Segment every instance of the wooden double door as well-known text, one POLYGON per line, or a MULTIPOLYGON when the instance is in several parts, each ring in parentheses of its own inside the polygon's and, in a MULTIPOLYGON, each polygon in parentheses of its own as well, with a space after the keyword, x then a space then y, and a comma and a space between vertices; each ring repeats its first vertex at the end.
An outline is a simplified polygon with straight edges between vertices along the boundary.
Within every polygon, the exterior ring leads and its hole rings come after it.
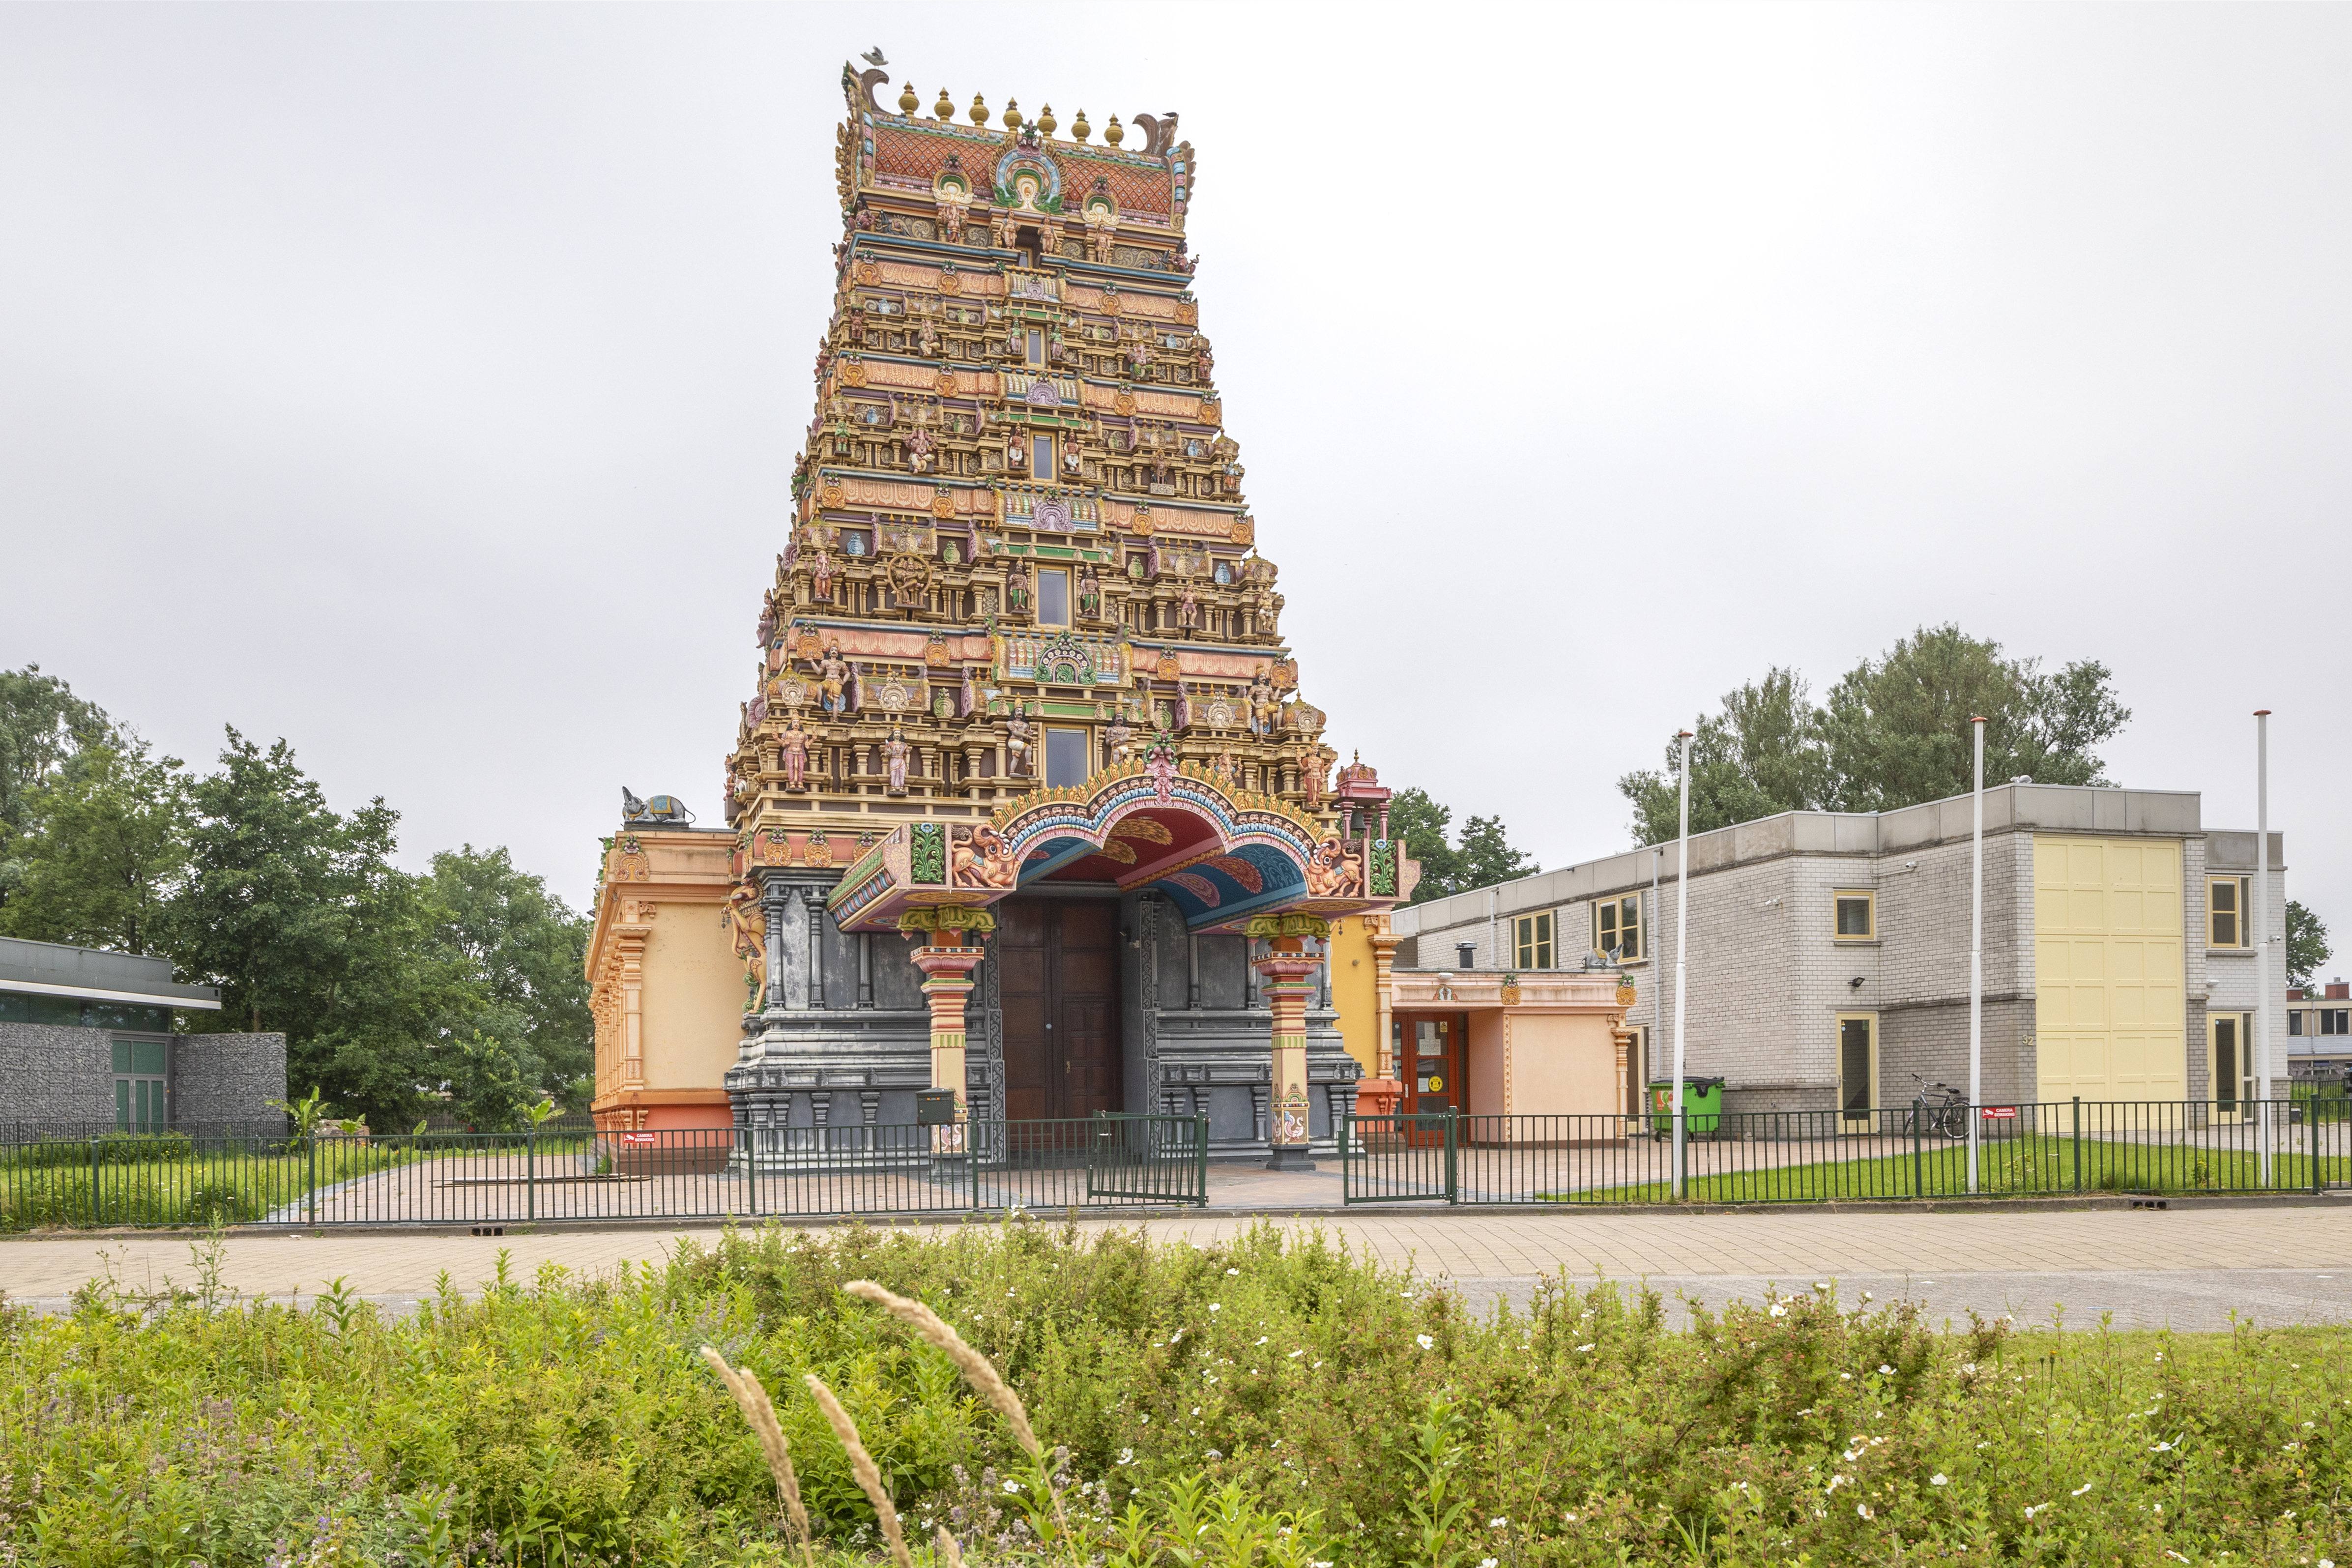
POLYGON ((1121 1036, 1119 907, 1116 901, 1014 897, 996 905, 999 986, 1006 1079, 1004 1115, 1013 1121, 1068 1118, 1124 1110, 1121 1036))

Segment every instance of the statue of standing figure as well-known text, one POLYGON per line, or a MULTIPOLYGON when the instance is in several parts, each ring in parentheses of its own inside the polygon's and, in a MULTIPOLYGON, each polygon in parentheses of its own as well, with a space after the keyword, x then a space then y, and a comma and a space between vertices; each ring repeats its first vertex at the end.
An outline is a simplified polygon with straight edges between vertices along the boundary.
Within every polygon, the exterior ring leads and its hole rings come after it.
POLYGON ((1268 734, 1273 732, 1277 711, 1276 694, 1269 678, 1266 667, 1261 666, 1255 674, 1248 692, 1250 710, 1250 728, 1255 733, 1268 734))
POLYGON ((977 695, 971 666, 965 666, 962 670, 961 679, 960 716, 969 718, 976 711, 977 695))
POLYGON ((830 602, 832 595, 832 571, 828 553, 820 548, 814 554, 812 563, 813 577, 812 585, 813 598, 818 602, 830 602))
POLYGON ((887 773, 887 794, 894 795, 907 795, 908 768, 910 749, 902 737, 900 731, 894 728, 885 748, 887 773))
POLYGON ((808 742, 796 711, 792 716, 782 738, 782 762, 788 789, 796 792, 804 791, 808 756, 808 742))
POLYGON ((822 685, 822 703, 826 712, 838 714, 845 710, 845 688, 849 676, 849 665, 841 656, 837 642, 828 644, 822 658, 815 663, 822 685))
POLYGON ((1099 618, 1102 600, 1101 591, 1091 563, 1082 563, 1079 568, 1076 585, 1079 616, 1083 618, 1091 619, 1099 618))
POLYGON ((1197 594, 1192 582, 1188 579, 1175 616, 1178 629, 1188 631, 1200 629, 1202 620, 1202 612, 1197 594))
POLYGON ((1014 776, 1034 776, 1031 727, 1016 705, 1008 721, 1008 774, 1014 776))
POLYGON ((1008 614, 1025 616, 1029 614, 1034 601, 1031 579, 1025 562, 1016 558, 1008 571, 1005 592, 1005 604, 1008 614))

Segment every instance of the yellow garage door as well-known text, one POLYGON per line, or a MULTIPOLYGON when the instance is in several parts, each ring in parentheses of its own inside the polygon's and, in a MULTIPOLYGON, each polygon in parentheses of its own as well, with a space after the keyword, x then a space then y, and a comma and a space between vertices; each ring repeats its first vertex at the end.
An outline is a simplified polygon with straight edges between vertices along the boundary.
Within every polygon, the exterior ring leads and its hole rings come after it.
POLYGON ((2035 837, 2034 847, 2038 1085, 2042 1100, 2179 1100, 2187 1095, 2180 847, 2175 840, 2035 837))

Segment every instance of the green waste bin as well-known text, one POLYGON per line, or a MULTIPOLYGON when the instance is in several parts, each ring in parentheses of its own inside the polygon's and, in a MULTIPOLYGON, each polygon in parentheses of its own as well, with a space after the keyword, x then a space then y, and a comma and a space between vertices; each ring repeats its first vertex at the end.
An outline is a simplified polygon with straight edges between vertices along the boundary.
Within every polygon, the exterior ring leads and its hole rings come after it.
MULTIPOLYGON (((1719 1124, 1725 1079, 1721 1077, 1685 1077, 1682 1080, 1682 1103, 1686 1115, 1687 1131, 1692 1136, 1713 1135, 1719 1124)), ((1670 1139, 1673 1132, 1673 1079, 1658 1079, 1648 1084, 1654 1138, 1670 1139)))

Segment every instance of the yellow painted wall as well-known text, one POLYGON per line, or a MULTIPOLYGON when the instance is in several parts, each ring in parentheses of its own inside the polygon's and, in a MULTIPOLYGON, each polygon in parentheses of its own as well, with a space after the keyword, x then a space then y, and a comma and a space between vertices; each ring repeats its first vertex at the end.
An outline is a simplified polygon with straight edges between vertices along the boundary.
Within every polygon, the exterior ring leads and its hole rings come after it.
POLYGON ((1507 1096, 1510 1079, 1506 1015, 1500 1010, 1486 1009, 1469 1012, 1465 1062, 1468 1111, 1475 1115, 1506 1115, 1512 1110, 1507 1096))
MULTIPOLYGON (((1612 1116, 1619 1113, 1615 1036, 1608 1017, 1587 1015, 1549 1015, 1514 1012, 1508 1015, 1509 1111, 1517 1116, 1612 1116)), ((1593 1130, 1531 1127, 1520 1130, 1528 1138, 1549 1140, 1593 1135, 1593 1130)))
POLYGON ((646 1090, 649 1099, 679 1089, 715 1090, 737 1058, 746 993, 741 968, 717 905, 679 903, 660 906, 646 944, 642 1006, 646 1090))
POLYGON ((1378 1056, 1378 1015, 1373 952, 1365 917, 1349 917, 1337 921, 1330 941, 1331 993, 1344 1045, 1367 1076, 1376 1073, 1378 1056))
POLYGON ((2173 840, 2036 837, 2033 843, 2038 1096, 2041 1100, 2175 1100, 2186 1098, 2186 1003, 2183 972, 2183 902, 2179 843, 2173 840))

